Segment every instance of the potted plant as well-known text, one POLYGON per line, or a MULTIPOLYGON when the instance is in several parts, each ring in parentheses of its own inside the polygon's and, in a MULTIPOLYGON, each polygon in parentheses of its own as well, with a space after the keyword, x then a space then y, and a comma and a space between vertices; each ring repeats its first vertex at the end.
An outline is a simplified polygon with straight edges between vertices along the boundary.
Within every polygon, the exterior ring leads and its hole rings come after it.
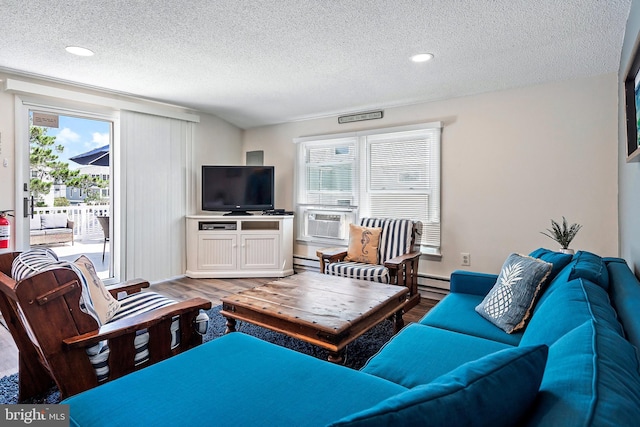
POLYGON ((547 232, 542 232, 540 233, 558 242, 561 246, 561 252, 565 253, 574 254, 573 250, 568 248, 573 239, 582 226, 582 225, 575 223, 569 226, 565 217, 563 215, 562 220, 562 225, 551 219, 552 228, 547 230, 547 232))

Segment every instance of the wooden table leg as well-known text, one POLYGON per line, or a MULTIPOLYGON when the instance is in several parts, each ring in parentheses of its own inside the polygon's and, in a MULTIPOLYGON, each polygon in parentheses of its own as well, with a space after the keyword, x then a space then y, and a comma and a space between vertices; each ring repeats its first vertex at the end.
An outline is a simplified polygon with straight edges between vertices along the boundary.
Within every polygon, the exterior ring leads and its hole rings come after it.
POLYGON ((403 315, 403 310, 401 309, 396 312, 394 316, 394 333, 397 333, 403 328, 404 324, 403 315))
POLYGON ((226 320, 226 327, 225 334, 226 334, 237 331, 236 330, 236 320, 230 317, 227 317, 226 320))
POLYGON ((342 364, 344 361, 344 350, 341 351, 336 353, 332 352, 329 353, 328 360, 329 362, 337 364, 342 364))

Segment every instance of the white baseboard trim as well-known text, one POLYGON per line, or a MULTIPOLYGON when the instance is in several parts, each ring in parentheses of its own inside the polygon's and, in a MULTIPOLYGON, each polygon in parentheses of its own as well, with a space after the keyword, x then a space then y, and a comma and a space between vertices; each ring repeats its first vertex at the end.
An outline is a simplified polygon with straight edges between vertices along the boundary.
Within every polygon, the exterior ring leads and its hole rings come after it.
POLYGON ((318 271, 320 270, 320 266, 319 261, 316 257, 316 259, 307 258, 299 256, 293 256, 293 261, 294 269, 308 270, 313 271, 313 270, 318 271))
POLYGON ((186 277, 186 275, 182 274, 183 275, 179 275, 175 276, 160 280, 151 281, 149 282, 150 286, 160 283, 166 282, 167 281, 178 280, 182 279, 186 277))

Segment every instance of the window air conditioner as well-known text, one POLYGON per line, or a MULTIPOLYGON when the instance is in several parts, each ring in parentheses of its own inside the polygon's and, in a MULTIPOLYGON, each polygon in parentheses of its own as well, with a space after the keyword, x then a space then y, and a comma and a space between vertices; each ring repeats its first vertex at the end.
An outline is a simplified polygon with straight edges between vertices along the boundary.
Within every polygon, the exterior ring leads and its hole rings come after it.
POLYGON ((310 211, 308 211, 306 220, 307 226, 307 236, 336 239, 345 239, 345 228, 346 213, 321 213, 310 211))

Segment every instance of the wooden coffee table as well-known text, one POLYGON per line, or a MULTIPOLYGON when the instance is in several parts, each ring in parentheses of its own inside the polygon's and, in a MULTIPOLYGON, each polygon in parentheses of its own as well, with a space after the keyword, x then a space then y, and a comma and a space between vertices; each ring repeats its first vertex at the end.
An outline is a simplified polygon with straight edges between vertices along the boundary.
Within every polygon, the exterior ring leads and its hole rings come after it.
POLYGON ((310 272, 305 272, 271 282, 264 285, 223 298, 221 314, 227 319, 227 333, 234 332, 237 320, 245 321, 316 345, 329 351, 329 361, 342 364, 345 347, 361 335, 387 318, 393 318, 396 332, 403 327, 402 313, 408 296, 408 287, 389 285, 310 272))

